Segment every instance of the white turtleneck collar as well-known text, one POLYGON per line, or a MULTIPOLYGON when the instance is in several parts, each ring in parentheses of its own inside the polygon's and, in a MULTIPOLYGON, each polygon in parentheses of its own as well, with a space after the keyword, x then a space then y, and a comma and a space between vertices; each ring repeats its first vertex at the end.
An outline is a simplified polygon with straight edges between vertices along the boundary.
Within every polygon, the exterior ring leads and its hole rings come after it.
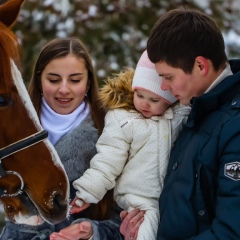
POLYGON ((83 101, 79 107, 75 109, 72 113, 64 115, 56 113, 47 103, 44 98, 43 96, 42 98, 41 114, 40 118, 43 129, 44 129, 49 132, 48 133, 48 137, 51 143, 54 145, 57 143, 60 138, 76 127, 79 126, 82 121, 86 119, 86 118, 89 114, 90 110, 88 105, 83 101))

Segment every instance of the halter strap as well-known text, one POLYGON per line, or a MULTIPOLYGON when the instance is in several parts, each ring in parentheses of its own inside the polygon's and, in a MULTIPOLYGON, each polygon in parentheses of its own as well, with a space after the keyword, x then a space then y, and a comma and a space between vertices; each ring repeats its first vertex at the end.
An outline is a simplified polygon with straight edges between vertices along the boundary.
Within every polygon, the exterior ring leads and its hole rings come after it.
POLYGON ((5 197, 14 197, 23 193, 24 183, 24 182, 20 174, 14 171, 5 171, 1 163, 1 160, 13 154, 29 147, 38 143, 48 137, 48 133, 46 130, 42 130, 37 133, 30 136, 14 143, 7 146, 1 149, 0 150, 0 178, 7 175, 8 174, 12 174, 16 175, 19 179, 21 184, 20 188, 14 193, 9 193, 4 189, 0 188, 0 198, 5 197))
POLYGON ((31 146, 34 145, 48 137, 48 132, 45 130, 41 130, 41 131, 26 138, 18 141, 5 147, 0 149, 0 160, 9 156, 15 153, 31 146))

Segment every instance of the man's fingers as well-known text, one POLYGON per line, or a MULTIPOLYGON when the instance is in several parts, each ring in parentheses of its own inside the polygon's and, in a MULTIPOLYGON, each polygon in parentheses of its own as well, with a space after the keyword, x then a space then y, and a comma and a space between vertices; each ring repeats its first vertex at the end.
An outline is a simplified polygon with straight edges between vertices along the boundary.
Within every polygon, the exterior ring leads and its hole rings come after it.
POLYGON ((132 229, 130 232, 130 236, 133 236, 134 240, 136 240, 138 235, 138 231, 140 226, 144 220, 144 217, 140 218, 140 219, 132 229))
POLYGON ((120 218, 122 222, 124 219, 128 214, 128 212, 126 211, 121 211, 120 214, 120 218))
POLYGON ((139 209, 135 209, 133 210, 128 213, 127 214, 123 220, 120 226, 120 230, 121 234, 125 236, 126 232, 127 232, 129 227, 130 227, 130 222, 140 211, 139 209))

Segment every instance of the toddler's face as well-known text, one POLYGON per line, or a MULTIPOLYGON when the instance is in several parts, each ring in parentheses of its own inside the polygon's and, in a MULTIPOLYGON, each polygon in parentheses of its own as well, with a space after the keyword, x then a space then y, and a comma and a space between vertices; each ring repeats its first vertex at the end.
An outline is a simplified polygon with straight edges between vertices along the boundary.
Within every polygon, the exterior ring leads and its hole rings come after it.
POLYGON ((142 115, 146 118, 150 118, 153 116, 158 116, 163 114, 169 106, 169 103, 168 103, 159 96, 149 91, 141 89, 136 89, 134 92, 134 100, 133 98, 134 105, 137 110, 142 113, 142 115))

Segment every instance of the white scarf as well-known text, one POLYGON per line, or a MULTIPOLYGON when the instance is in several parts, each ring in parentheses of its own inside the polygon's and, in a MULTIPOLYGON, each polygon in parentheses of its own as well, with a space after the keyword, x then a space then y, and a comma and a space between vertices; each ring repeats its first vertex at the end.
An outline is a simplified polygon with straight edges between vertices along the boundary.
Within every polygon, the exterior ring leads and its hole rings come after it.
POLYGON ((57 113, 52 109, 50 107, 46 102, 43 96, 42 98, 41 115, 40 117, 42 126, 47 132, 48 130, 48 138, 53 145, 55 145, 60 138, 69 132, 76 127, 79 126, 82 121, 86 119, 86 118, 89 114, 90 110, 88 104, 87 107, 84 101, 83 101, 80 106, 75 109, 72 113, 65 115, 59 114, 57 113))

